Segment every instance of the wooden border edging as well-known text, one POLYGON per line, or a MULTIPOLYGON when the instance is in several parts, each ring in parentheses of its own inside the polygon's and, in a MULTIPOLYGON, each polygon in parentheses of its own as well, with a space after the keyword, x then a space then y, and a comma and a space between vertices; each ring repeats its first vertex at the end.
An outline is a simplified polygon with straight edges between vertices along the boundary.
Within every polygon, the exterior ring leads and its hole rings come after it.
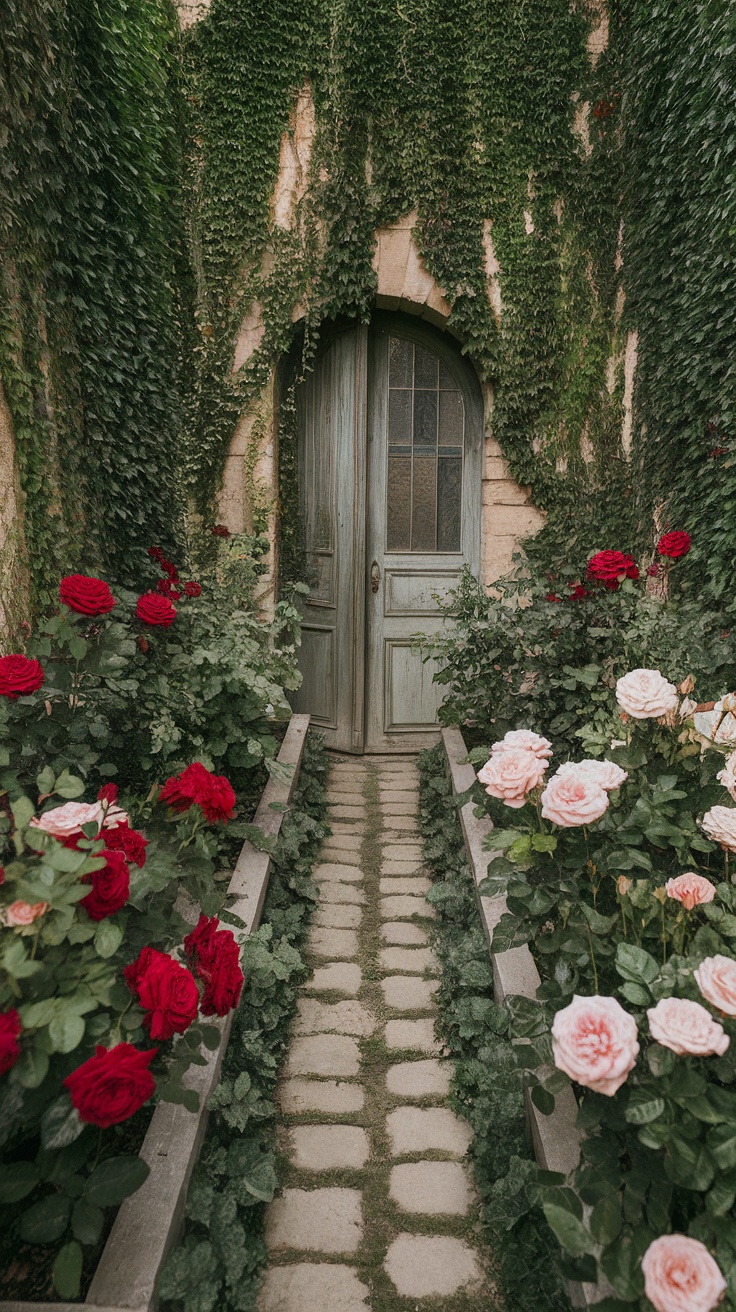
MULTIPOLYGON (((139 1154, 151 1169, 148 1178, 137 1192, 121 1204, 84 1303, 0 1301, 0 1312, 106 1312, 153 1312, 157 1305, 156 1281, 180 1233, 189 1183, 204 1137, 208 1118, 207 1101, 217 1083, 228 1042, 233 1013, 218 1022, 223 1035, 215 1052, 205 1052, 207 1065, 190 1067, 185 1083, 200 1094, 200 1109, 194 1114, 178 1104, 158 1103, 139 1154)), ((270 775, 252 822, 269 838, 276 840, 298 779, 311 716, 293 713, 276 761, 293 769, 286 783, 270 775)), ((235 933, 245 937, 258 928, 270 876, 271 856, 244 842, 227 891, 232 900, 226 908, 243 920, 245 928, 235 933)))
MULTIPOLYGON (((537 1163, 544 1169, 568 1175, 579 1163, 581 1134, 577 1124, 577 1104, 571 1087, 567 1086, 555 1099, 555 1110, 548 1115, 541 1114, 525 1090, 525 1101, 537 1163)), ((506 897, 500 894, 493 897, 477 896, 481 919, 492 962, 496 1002, 500 1004, 513 995, 535 999, 541 979, 532 955, 527 945, 494 954, 492 943, 494 930, 506 910, 506 897)), ((471 800, 460 809, 459 814, 466 852, 476 887, 485 879, 494 853, 483 849, 483 840, 494 826, 490 818, 475 816, 475 805, 471 800)), ((467 761, 468 752, 461 732, 456 729, 443 729, 442 737, 455 795, 466 793, 475 781, 476 771, 467 761)), ((591 1308, 612 1291, 602 1285, 566 1281, 565 1286, 574 1307, 591 1308)))

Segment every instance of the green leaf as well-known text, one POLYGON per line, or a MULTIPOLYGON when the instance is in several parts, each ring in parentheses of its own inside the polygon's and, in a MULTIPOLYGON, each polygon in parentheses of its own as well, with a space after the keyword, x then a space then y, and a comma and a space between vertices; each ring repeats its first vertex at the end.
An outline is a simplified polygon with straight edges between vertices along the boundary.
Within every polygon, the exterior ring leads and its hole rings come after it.
POLYGON ((736 1124, 725 1124, 714 1127, 707 1135, 707 1142, 709 1150, 719 1170, 724 1171, 729 1171, 736 1168, 736 1124))
POLYGON ((88 645, 84 639, 78 636, 71 638, 68 645, 71 656, 77 661, 82 660, 87 653, 88 645))
POLYGON ((49 1057, 47 1053, 38 1047, 29 1047, 23 1051, 14 1068, 14 1076, 22 1086, 30 1089, 39 1087, 45 1078, 49 1067, 49 1057))
POLYGON ((93 1245, 98 1242, 104 1222, 104 1212, 85 1198, 80 1198, 75 1204, 72 1215, 72 1229, 75 1237, 82 1245, 93 1245))
POLYGON ((51 1021, 48 1028, 49 1037, 53 1052, 69 1053, 74 1050, 82 1040, 85 1030, 85 1023, 82 1017, 65 1011, 62 1015, 57 1014, 51 1021))
POLYGON ((510 829, 493 829, 486 837, 484 841, 484 847, 488 850, 500 850, 505 851, 521 838, 525 836, 521 831, 510 829))
POLYGON ((664 1099, 645 1089, 634 1090, 630 1097, 624 1112, 626 1121, 635 1125, 647 1124, 658 1119, 663 1114, 666 1104, 664 1099))
POLYGON ((114 955, 123 939, 123 930, 119 925, 112 923, 109 917, 100 921, 96 929, 94 937, 94 946, 99 956, 106 959, 114 955))
POLYGON ((117 1205, 140 1188, 149 1175, 150 1168, 139 1156, 126 1155, 109 1159, 98 1166, 90 1177, 85 1190, 85 1197, 88 1202, 100 1207, 117 1205))
POLYGON ((58 1240, 67 1228, 72 1201, 64 1194, 55 1193, 39 1201, 22 1214, 18 1227, 21 1238, 30 1243, 50 1244, 58 1240))
POLYGON ((649 1067, 653 1075, 658 1078, 671 1074, 675 1068, 677 1061, 676 1054, 670 1049, 656 1043, 649 1046, 646 1054, 649 1067))
POLYGON ((66 799, 72 799, 82 796, 85 790, 85 785, 82 779, 71 774, 68 769, 64 769, 55 782, 54 792, 66 799))
POLYGON ((640 984, 650 983, 658 976, 660 968, 656 960, 646 951, 634 945, 625 942, 618 944, 616 955, 616 968, 618 972, 624 979, 640 984))
POLYGON ((19 1201, 28 1195, 38 1183, 40 1177, 38 1169, 34 1162, 26 1161, 19 1161, 3 1166, 0 1170, 0 1203, 11 1204, 19 1201))
POLYGON ((40 795, 53 793, 55 777, 54 769, 48 764, 37 776, 36 781, 38 791, 40 795))
POLYGON ((531 840, 532 851, 552 853, 556 850, 559 841, 555 835, 547 834, 533 834, 531 840))
POLYGON ((580 1221, 569 1211, 552 1203, 544 1203, 543 1208, 546 1219, 562 1246, 574 1256, 581 1256, 585 1253, 594 1251, 595 1244, 591 1236, 580 1221))
POLYGON ((622 1230, 623 1222, 620 1203, 617 1195, 607 1193, 595 1206, 591 1213, 589 1221, 591 1232, 597 1242, 603 1245, 608 1245, 616 1239, 622 1230))
POLYGON ((64 1299, 75 1299, 79 1296, 83 1261, 82 1249, 77 1241, 71 1241, 62 1247, 55 1261, 53 1269, 53 1276, 55 1288, 60 1297, 64 1299))
POLYGON ((643 986, 627 980, 620 988, 619 991, 624 998, 636 1006, 643 1007, 651 1005, 652 999, 650 992, 643 986))
POLYGON ((35 812, 34 806, 30 799, 22 795, 14 801, 11 805, 15 828, 18 830, 24 830, 28 825, 35 812))
POLYGON ((41 1139, 43 1147, 47 1149, 60 1149, 75 1141, 85 1128, 76 1109, 72 1104, 69 1095, 65 1092, 48 1107, 41 1120, 41 1139))
POLYGON ((548 1116, 554 1111, 556 1103, 553 1094, 548 1091, 540 1084, 535 1084, 531 1091, 531 1099, 535 1106, 543 1115, 548 1116))

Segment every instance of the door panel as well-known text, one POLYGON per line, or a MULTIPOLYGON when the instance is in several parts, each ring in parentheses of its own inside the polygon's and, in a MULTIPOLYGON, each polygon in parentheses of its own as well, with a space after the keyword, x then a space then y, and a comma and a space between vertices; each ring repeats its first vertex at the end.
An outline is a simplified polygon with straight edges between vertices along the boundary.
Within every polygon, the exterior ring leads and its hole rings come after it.
POLYGON ((365 544, 365 433, 367 329, 357 327, 333 337, 318 357, 314 369, 297 391, 297 419, 300 497, 305 552, 311 587, 304 612, 300 666, 304 680, 294 699, 295 709, 310 713, 331 747, 361 752, 363 743, 364 620, 363 563, 365 544))

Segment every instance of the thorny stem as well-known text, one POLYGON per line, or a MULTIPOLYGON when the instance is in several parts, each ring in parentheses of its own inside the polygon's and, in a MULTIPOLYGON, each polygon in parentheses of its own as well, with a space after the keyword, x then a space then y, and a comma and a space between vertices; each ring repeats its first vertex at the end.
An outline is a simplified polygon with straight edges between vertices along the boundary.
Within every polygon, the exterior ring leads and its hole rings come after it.
POLYGON ((662 932, 663 954, 663 964, 666 965, 667 959, 667 942, 666 931, 665 910, 664 903, 661 903, 661 910, 662 932))
POLYGON ((598 981, 598 977, 592 934, 589 925, 588 927, 589 949, 594 978, 595 991, 597 995, 599 987, 598 981))

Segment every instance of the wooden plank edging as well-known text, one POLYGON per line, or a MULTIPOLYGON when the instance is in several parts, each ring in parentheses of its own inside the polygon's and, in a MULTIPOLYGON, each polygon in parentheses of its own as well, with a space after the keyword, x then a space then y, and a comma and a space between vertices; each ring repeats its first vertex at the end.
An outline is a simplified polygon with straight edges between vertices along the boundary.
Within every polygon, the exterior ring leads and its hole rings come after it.
MULTIPOLYGON (((581 1133, 577 1123, 577 1104, 571 1087, 567 1086, 556 1098, 553 1113, 544 1116, 533 1103, 526 1089, 525 1102, 537 1163, 543 1169, 562 1173, 567 1176, 579 1164, 581 1133)), ((525 945, 494 954, 492 943, 494 929, 507 909, 504 894, 488 897, 477 894, 477 901, 493 967, 495 1000, 500 1004, 513 995, 535 999, 541 979, 529 947, 525 945)), ((468 862, 477 888, 487 876, 489 863, 496 854, 483 848, 483 840, 493 828, 491 818, 475 816, 475 805, 471 800, 460 809, 459 814, 468 862)), ((467 748, 460 730, 447 728, 441 732, 455 796, 466 793, 475 781, 475 769, 467 761, 467 748)), ((605 1285, 565 1281, 565 1286, 574 1307, 590 1308, 613 1291, 605 1285)))
MULTIPOLYGON (((150 1175, 138 1191, 121 1204, 84 1303, 0 1301, 0 1312, 102 1312, 153 1312, 157 1306, 156 1282, 180 1234, 189 1182, 204 1139, 208 1117, 207 1102, 218 1081, 233 1019, 232 1012, 225 1019, 212 1018, 223 1034, 215 1052, 205 1051, 206 1065, 190 1067, 185 1083, 200 1094, 200 1109, 195 1114, 176 1104, 161 1102, 155 1109, 139 1155, 150 1166, 150 1175)), ((269 776, 253 820, 266 837, 276 840, 298 779, 310 721, 309 715, 293 713, 276 761, 293 769, 287 782, 269 776)), ((244 842, 228 887, 228 896, 235 899, 226 908, 244 920, 245 928, 235 932, 244 937, 258 929, 270 875, 271 856, 244 842)))

